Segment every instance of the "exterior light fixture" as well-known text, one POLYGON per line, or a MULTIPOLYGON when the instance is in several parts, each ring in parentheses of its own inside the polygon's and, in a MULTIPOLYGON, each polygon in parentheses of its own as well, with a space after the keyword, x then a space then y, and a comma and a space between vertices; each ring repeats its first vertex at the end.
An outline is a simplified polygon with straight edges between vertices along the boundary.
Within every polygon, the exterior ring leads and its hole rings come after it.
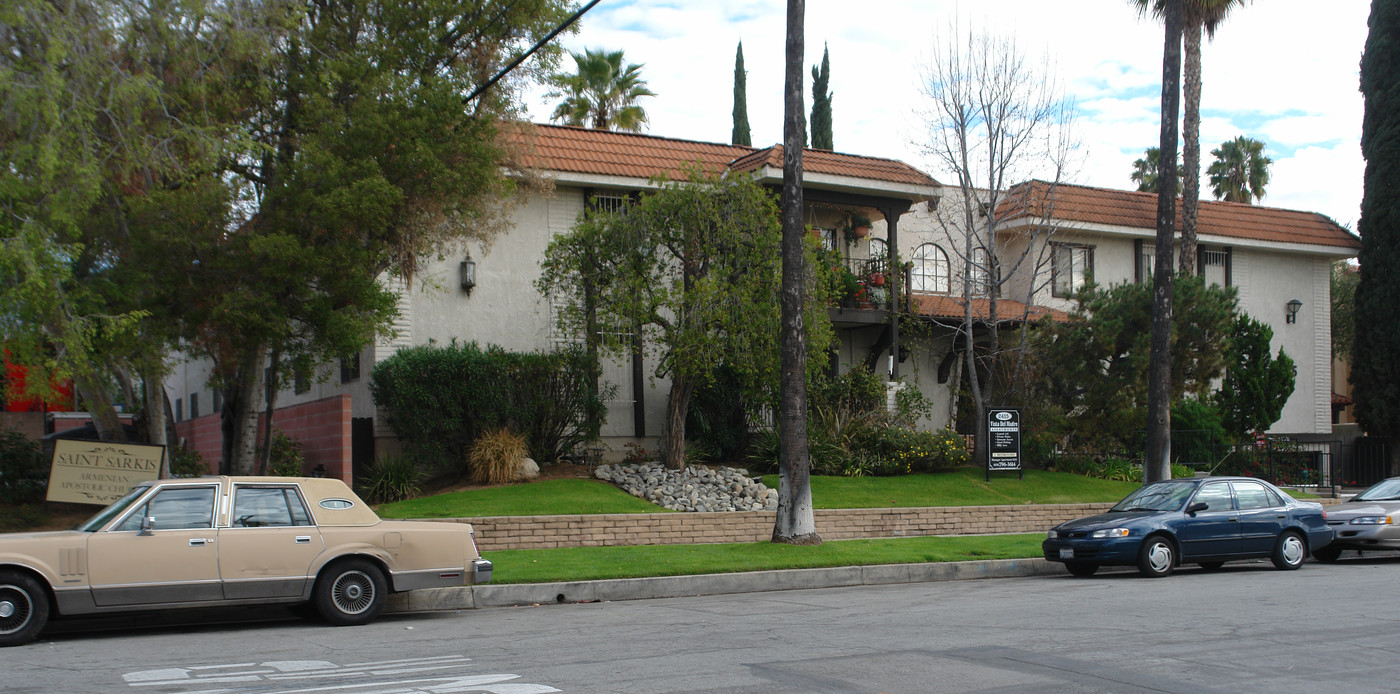
POLYGON ((460 263, 459 270, 460 285, 463 291, 469 296, 472 290, 476 285, 476 263, 468 253, 465 260, 460 263))
POLYGON ((1298 313, 1303 304, 1302 300, 1292 299, 1285 305, 1286 313, 1286 324, 1292 324, 1296 323, 1298 313))

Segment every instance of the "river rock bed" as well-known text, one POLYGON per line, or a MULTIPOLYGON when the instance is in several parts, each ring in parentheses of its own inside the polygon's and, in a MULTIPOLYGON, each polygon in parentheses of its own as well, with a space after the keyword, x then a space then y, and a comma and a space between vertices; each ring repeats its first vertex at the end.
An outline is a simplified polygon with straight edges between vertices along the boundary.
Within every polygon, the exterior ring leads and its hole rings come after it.
POLYGON ((707 512, 773 510, 777 509, 777 492, 749 475, 747 470, 737 468, 689 466, 684 470, 670 470, 657 461, 632 465, 599 465, 593 474, 596 478, 613 483, 625 491, 669 510, 707 512))

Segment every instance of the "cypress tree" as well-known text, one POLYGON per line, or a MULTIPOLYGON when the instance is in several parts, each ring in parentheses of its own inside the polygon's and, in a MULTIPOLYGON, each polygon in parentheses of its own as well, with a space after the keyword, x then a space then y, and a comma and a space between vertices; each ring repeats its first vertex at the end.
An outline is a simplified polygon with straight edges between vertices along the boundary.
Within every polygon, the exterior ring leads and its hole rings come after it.
POLYGON ((731 139, 731 144, 748 146, 752 144, 746 104, 746 73, 742 50, 742 41, 740 41, 737 49, 734 75, 733 120, 733 127, 731 139))
POLYGON ((1387 438, 1392 474, 1400 470, 1400 359, 1400 322, 1395 321, 1395 307, 1400 305, 1400 210, 1400 4, 1390 0, 1373 0, 1368 24, 1369 32, 1361 62, 1360 81, 1365 103, 1361 147, 1366 161, 1363 198, 1358 226, 1361 239, 1359 257, 1361 272, 1355 296, 1355 330, 1351 378, 1358 422, 1370 435, 1387 438))
POLYGON ((813 81, 813 104, 811 114, 811 127, 812 147, 816 149, 833 150, 832 113, 832 95, 829 89, 830 68, 829 63, 829 50, 824 47, 823 59, 819 68, 814 65, 812 69, 813 81))

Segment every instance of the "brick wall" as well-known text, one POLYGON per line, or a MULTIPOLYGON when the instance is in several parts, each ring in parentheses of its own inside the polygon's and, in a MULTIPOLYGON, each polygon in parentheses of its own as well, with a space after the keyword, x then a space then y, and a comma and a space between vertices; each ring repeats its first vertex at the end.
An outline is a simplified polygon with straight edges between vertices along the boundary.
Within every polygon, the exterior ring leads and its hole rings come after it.
MULTIPOLYGON (((665 544, 691 544, 769 541, 775 521, 775 512, 750 512, 622 514, 466 518, 449 521, 472 523, 480 551, 566 547, 665 544)), ((822 510, 814 511, 817 530, 824 540, 950 535, 1042 532, 1063 521, 1102 512, 1111 507, 1112 503, 1082 504, 822 510)))
MULTIPOLYGON (((307 464, 303 473, 307 474, 319 464, 324 466, 327 476, 341 479, 348 484, 352 484, 351 445, 351 399, 349 395, 339 395, 319 400, 278 409, 274 422, 275 427, 291 438, 302 442, 307 464)), ((198 451, 212 473, 217 473, 222 456, 222 433, 219 414, 215 413, 179 422, 175 425, 177 436, 185 438, 187 448, 198 451)), ((264 417, 259 416, 259 442, 262 438, 264 417)))

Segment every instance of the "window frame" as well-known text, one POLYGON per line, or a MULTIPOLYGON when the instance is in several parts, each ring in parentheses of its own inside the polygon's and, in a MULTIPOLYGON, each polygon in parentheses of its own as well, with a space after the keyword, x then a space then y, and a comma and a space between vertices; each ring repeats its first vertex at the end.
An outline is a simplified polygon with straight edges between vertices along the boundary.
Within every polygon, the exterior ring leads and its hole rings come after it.
POLYGON ((1055 298, 1069 299, 1091 281, 1094 271, 1094 246, 1090 244, 1051 242, 1051 295, 1055 298), (1082 253, 1083 267, 1079 282, 1075 281, 1075 257, 1082 253), (1067 254, 1070 266, 1067 274, 1062 266, 1061 253, 1067 254), (1062 277, 1068 277, 1068 285, 1062 289, 1062 277))
POLYGON ((951 293, 951 267, 948 254, 942 247, 935 243, 930 242, 919 245, 915 248, 911 258, 912 266, 910 272, 910 278, 912 291, 946 294, 951 293), (931 257, 923 252, 927 250, 933 253, 931 257), (932 272, 928 271, 931 266, 932 272))

